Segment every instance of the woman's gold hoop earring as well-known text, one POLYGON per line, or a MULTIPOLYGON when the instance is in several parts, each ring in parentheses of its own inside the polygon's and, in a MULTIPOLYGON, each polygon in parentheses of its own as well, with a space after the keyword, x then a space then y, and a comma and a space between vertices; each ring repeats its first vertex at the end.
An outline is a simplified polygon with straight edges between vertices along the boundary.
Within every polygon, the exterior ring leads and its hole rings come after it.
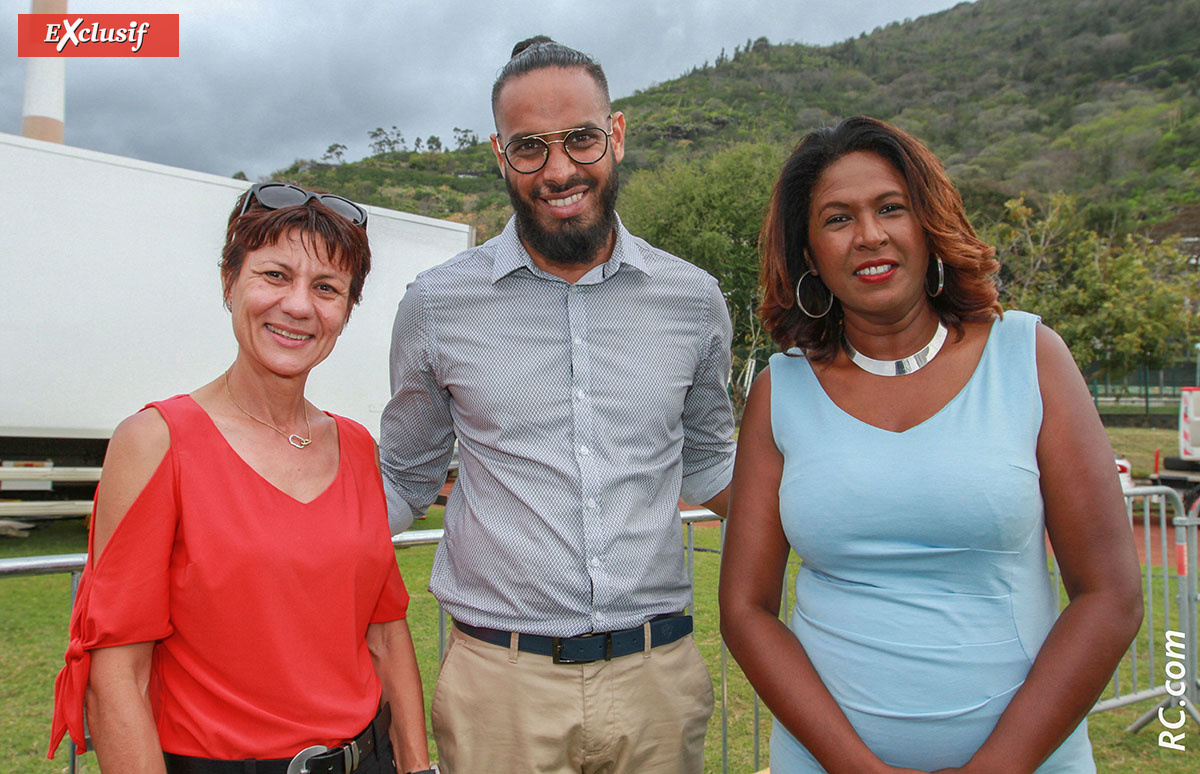
POLYGON ((813 314, 806 309, 800 297, 800 289, 803 282, 810 274, 817 279, 818 283, 824 286, 823 282, 819 279, 819 275, 815 274, 811 269, 805 271, 798 280, 795 293, 796 297, 797 305, 802 312, 810 318, 817 319, 824 317, 830 312, 834 301, 834 297, 831 291, 826 287, 826 291, 829 295, 829 299, 825 310, 819 314, 813 314))
POLYGON ((945 276, 943 262, 940 257, 935 256, 937 268, 937 282, 936 289, 930 292, 927 277, 926 291, 930 298, 937 298, 943 292, 945 276))

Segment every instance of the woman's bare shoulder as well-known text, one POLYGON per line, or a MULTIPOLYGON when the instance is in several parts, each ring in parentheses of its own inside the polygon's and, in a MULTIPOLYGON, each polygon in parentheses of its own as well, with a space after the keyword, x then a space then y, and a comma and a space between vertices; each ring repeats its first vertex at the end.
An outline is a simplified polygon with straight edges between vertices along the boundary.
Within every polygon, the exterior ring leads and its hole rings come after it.
POLYGON ((136 499, 150 481, 170 448, 170 433, 167 423, 157 409, 147 408, 123 420, 114 431, 108 446, 96 498, 93 549, 96 558, 136 499))

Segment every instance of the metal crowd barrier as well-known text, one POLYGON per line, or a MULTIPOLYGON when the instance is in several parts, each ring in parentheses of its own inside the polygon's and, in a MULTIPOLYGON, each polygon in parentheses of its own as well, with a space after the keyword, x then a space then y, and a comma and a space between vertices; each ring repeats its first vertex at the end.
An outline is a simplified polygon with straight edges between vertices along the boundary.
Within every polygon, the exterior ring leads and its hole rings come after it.
MULTIPOLYGON (((1143 535, 1138 547, 1143 569, 1145 619, 1141 632, 1128 649, 1101 700, 1090 711, 1097 713, 1160 697, 1160 701, 1126 729, 1134 733, 1157 719, 1167 732, 1180 728, 1189 718, 1200 725, 1200 672, 1197 668, 1200 651, 1200 562, 1198 544, 1200 501, 1188 515, 1177 491, 1165 486, 1146 486, 1125 490, 1125 503, 1132 530, 1135 513, 1142 519, 1143 535), (1158 526, 1157 546, 1151 525, 1158 526), (1160 565, 1153 564, 1157 547, 1160 565), (1168 531, 1172 532, 1173 540, 1168 543, 1168 531)), ((72 576, 71 593, 72 602, 87 554, 0 559, 0 578, 69 572, 72 576)), ((694 586, 694 552, 720 552, 695 545, 694 524, 718 518, 711 511, 699 509, 682 512, 681 519, 685 533, 687 566, 693 585, 692 613, 695 609, 694 586)), ((728 715, 728 653, 722 641, 720 652, 720 682, 722 774, 729 772, 728 715)), ((395 547, 435 545, 442 539, 442 529, 408 531, 392 537, 395 547)), ((756 771, 761 766, 760 703, 756 694, 753 701, 753 758, 756 771)), ((445 649, 448 618, 439 606, 439 663, 445 649)), ((781 616, 790 615, 790 583, 784 578, 781 616)), ((68 740, 70 757, 68 772, 74 774, 77 770, 75 746, 68 740)), ((1051 568, 1057 586, 1060 580, 1056 561, 1051 568)), ((720 538, 723 546, 726 525, 722 521, 720 538)))
MULTIPOLYGON (((1178 492, 1166 486, 1133 487, 1125 491, 1125 505, 1132 531, 1136 514, 1142 523, 1142 536, 1138 550, 1143 569, 1144 620, 1142 630, 1126 652, 1103 698, 1090 710, 1093 714, 1160 697, 1160 701, 1126 729, 1136 733, 1156 718, 1167 732, 1180 728, 1188 717, 1200 726, 1200 674, 1197 669, 1200 634, 1198 615, 1200 564, 1197 559, 1197 535, 1199 522, 1194 505, 1193 514, 1187 514, 1178 492), (1157 542, 1152 527, 1157 527, 1157 542), (1155 565, 1156 548, 1159 564, 1155 565)), ((1054 571, 1057 580, 1058 568, 1055 562, 1054 571)))
MULTIPOLYGON (((78 586, 80 575, 86 563, 87 553, 57 555, 0 559, 0 578, 65 573, 70 573, 71 581, 68 612, 73 604, 78 586)), ((77 754, 76 747, 68 735, 67 739, 69 756, 67 772, 73 774, 77 773, 77 754)), ((66 639, 66 632, 64 632, 63 644, 65 649, 66 639)))

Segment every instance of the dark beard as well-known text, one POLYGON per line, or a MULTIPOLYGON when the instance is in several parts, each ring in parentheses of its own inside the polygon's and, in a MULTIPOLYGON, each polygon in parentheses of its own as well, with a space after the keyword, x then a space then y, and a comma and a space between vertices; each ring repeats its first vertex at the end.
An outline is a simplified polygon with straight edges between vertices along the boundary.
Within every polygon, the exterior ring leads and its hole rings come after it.
MULTIPOLYGON (((580 265, 590 263, 612 234, 616 226, 615 205, 620 184, 615 164, 607 181, 602 188, 590 190, 599 196, 600 212, 598 219, 590 224, 579 223, 577 217, 561 221, 559 230, 553 231, 544 228, 535 218, 532 205, 518 194, 506 178, 506 186, 516 217, 517 232, 522 242, 552 263, 564 265, 580 265)), ((564 186, 533 190, 532 195, 536 197, 548 192, 564 191, 579 185, 595 184, 585 178, 572 178, 564 186)))

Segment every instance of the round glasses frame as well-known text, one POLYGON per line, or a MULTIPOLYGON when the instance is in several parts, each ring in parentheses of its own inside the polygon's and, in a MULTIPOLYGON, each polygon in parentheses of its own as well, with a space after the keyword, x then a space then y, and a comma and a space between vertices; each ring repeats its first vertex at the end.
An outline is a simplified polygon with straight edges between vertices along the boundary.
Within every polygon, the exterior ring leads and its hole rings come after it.
MULTIPOLYGON (((613 133, 613 129, 606 130, 593 126, 559 130, 528 135, 513 139, 504 146, 503 155, 508 166, 520 174, 533 174, 543 168, 548 160, 551 144, 561 143, 566 154, 575 164, 588 165, 596 163, 603 159, 607 153, 613 133), (577 158, 571 151, 571 140, 581 134, 598 133, 604 137, 604 143, 598 156, 589 160, 577 158), (518 162, 527 162, 528 159, 513 160, 513 149, 522 143, 526 143, 531 141, 541 145, 541 162, 531 168, 523 168, 518 162), (546 140, 547 136, 563 134, 562 139, 546 140)), ((609 118, 611 127, 611 114, 609 118)))

